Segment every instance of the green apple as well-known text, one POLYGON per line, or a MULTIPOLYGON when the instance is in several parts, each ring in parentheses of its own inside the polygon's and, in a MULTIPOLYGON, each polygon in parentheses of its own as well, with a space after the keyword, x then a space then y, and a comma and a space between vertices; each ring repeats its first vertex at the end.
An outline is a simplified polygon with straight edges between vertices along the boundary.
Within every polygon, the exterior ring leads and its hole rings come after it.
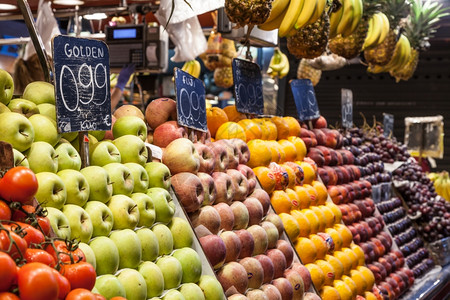
POLYGON ((113 230, 120 229, 134 229, 137 225, 139 221, 140 217, 138 205, 129 197, 125 195, 113 195, 111 199, 107 204, 113 215, 114 222, 113 223, 113 230))
POLYGON ((112 182, 113 192, 113 196, 118 194, 130 196, 132 194, 134 187, 134 181, 133 177, 129 168, 124 165, 120 163, 110 163, 103 166, 103 167, 108 173, 112 182))
POLYGON ((183 247, 185 248, 178 249, 173 252, 172 255, 174 257, 181 263, 183 272, 182 283, 195 283, 199 280, 202 273, 202 263, 200 258, 197 252, 193 249, 188 247, 183 247))
POLYGON ((42 141, 38 141, 31 144, 31 146, 25 154, 28 160, 31 170, 35 173, 45 172, 49 172, 56 173, 58 169, 58 158, 56 152, 53 147, 49 143, 42 141))
POLYGON ((29 168, 29 164, 28 160, 22 152, 18 151, 18 150, 13 148, 14 161, 14 165, 15 167, 19 166, 23 166, 29 168))
POLYGON ((36 200, 44 207, 53 207, 59 209, 63 208, 67 197, 67 193, 63 182, 59 176, 58 177, 55 173, 47 172, 36 173, 36 177, 38 182, 38 190, 35 196, 36 200))
POLYGON ((39 109, 39 113, 48 117, 55 121, 56 121, 56 109, 55 105, 48 103, 44 103, 37 105, 37 107, 39 109))
POLYGON ((89 185, 89 191, 90 189, 89 197, 89 201, 99 201, 103 203, 107 203, 111 199, 113 191, 112 183, 109 176, 108 172, 103 168, 99 166, 91 166, 81 169, 80 171, 86 179, 89 185))
POLYGON ((57 174, 62 180, 66 188, 67 196, 66 200, 66 204, 74 204, 80 206, 84 206, 88 200, 90 192, 88 183, 86 179, 80 171, 70 169, 66 169, 58 172, 57 174))
POLYGON ((140 118, 136 116, 124 116, 117 119, 113 126, 112 131, 113 129, 113 135, 115 139, 125 135, 134 135, 138 137, 143 141, 145 141, 147 137, 147 127, 144 121, 140 118))
POLYGON ((96 278, 95 287, 93 287, 97 289, 98 293, 105 297, 106 299, 110 299, 117 296, 123 297, 127 297, 126 296, 125 290, 121 283, 116 276, 115 276, 111 274, 107 274, 105 275, 101 275, 96 278))
POLYGON ((109 238, 115 243, 119 251, 119 269, 126 268, 137 268, 141 260, 142 254, 142 247, 138 236, 133 230, 129 229, 124 229, 122 230, 116 230, 111 233, 109 238))
POLYGON ((86 211, 81 207, 77 205, 71 204, 67 204, 63 207, 62 211, 67 218, 71 229, 71 239, 76 239, 82 242, 89 242, 92 236, 93 230, 93 226, 90 218, 86 211))
POLYGON ((166 224, 167 224, 171 221, 173 216, 175 212, 175 205, 169 192, 165 189, 156 187, 157 188, 152 188, 148 189, 147 194, 152 200, 155 208, 156 216, 156 222, 160 222, 166 224))
POLYGON ((32 124, 35 132, 35 136, 34 141, 43 141, 48 143, 54 146, 57 144, 61 137, 61 135, 58 131, 57 126, 55 121, 48 117, 44 115, 38 114, 34 114, 28 118, 32 124))
POLYGON ((78 246, 83 252, 85 256, 86 260, 86 262, 90 263, 94 268, 95 270, 96 266, 96 259, 94 251, 93 251, 89 245, 83 242, 79 242, 78 246))
POLYGON ((183 273, 181 263, 175 258, 171 256, 162 256, 157 260, 156 265, 160 268, 164 278, 164 288, 167 290, 177 288, 181 283, 183 273))
POLYGON ((197 284, 193 283, 185 283, 184 285, 183 283, 179 289, 180 293, 184 296, 185 300, 205 300, 205 297, 202 290, 201 289, 197 284))
POLYGON ((13 99, 9 102, 8 107, 10 111, 19 113, 23 115, 28 118, 33 115, 38 113, 39 115, 40 111, 36 104, 28 100, 23 99, 19 98, 15 98, 17 99, 13 99))
MULTIPOLYGON (((80 153, 80 135, 77 133, 79 132, 74 132, 78 135, 70 142, 75 149, 80 153)), ((93 148, 98 142, 98 141, 95 137, 90 134, 88 134, 89 146, 89 156, 91 153, 91 151, 93 148)), ((72 137, 70 136, 69 135, 66 139, 68 140, 72 137)))
POLYGON ((151 228, 157 239, 158 240, 159 250, 158 256, 170 254, 173 250, 173 237, 170 230, 166 225, 160 223, 158 224, 157 224, 151 228))
POLYGON ((46 208, 47 212, 47 216, 50 222, 51 227, 56 236, 62 239, 70 239, 71 235, 71 229, 69 224, 69 220, 67 218, 63 213, 61 210, 52 207, 48 207, 46 208))
POLYGON ((170 290, 163 296, 162 300, 185 300, 185 297, 177 290, 170 290))
POLYGON ((142 275, 136 270, 128 268, 120 271, 120 273, 116 276, 124 288, 127 300, 143 300, 147 299, 147 289, 146 282, 142 275))
POLYGON ((171 185, 171 180, 170 182, 171 174, 169 168, 165 165, 159 162, 149 162, 144 165, 146 171, 147 171, 149 179, 149 188, 156 187, 165 188, 163 189, 169 190, 169 189, 171 185))
POLYGON ((7 71, 0 69, 0 103, 7 105, 9 105, 8 104, 12 98, 14 93, 14 82, 12 77, 7 71))
POLYGON ((13 147, 21 152, 23 152, 30 148, 32 143, 33 143, 35 134, 33 126, 29 120, 24 116, 18 113, 10 112, 6 112, 1 114, 0 123, 0 140, 11 144, 13 147))
MULTIPOLYGON (((77 138, 79 134, 78 132, 67 132, 62 134, 62 138, 63 138, 72 143, 76 138, 77 140, 77 138)), ((77 147, 73 146, 76 148, 77 150, 77 147)), ((78 150, 77 151, 80 149, 78 147, 78 150)))
POLYGON ((206 275, 202 275, 199 280, 198 285, 202 290, 205 297, 205 300, 225 300, 226 298, 224 294, 223 289, 220 283, 214 276, 206 275))
POLYGON ((7 112, 11 112, 9 108, 4 104, 0 102, 0 114, 7 112))
MULTIPOLYGON (((120 152, 114 144, 109 141, 102 141, 95 144, 91 147, 89 152, 91 165, 103 166, 112 163, 120 163, 121 159, 120 152)), ((73 140, 78 143, 78 139, 73 140)), ((75 149, 77 147, 74 145, 75 149)))
POLYGON ((107 205, 99 201, 89 201, 85 204, 84 208, 90 217, 91 221, 93 225, 93 232, 92 237, 103 236, 108 236, 112 229, 114 221, 113 215, 111 211, 107 205))
POLYGON ((137 163, 143 166, 147 162, 148 156, 148 151, 146 146, 144 142, 138 137, 134 135, 124 135, 113 140, 113 144, 116 146, 120 153, 122 163, 126 163, 130 162, 137 163))
POLYGON ((143 276, 146 282, 147 286, 147 298, 152 297, 158 297, 163 293, 164 289, 164 278, 160 268, 154 263, 150 261, 144 261, 139 265, 138 269, 139 273, 143 276))
POLYGON ((31 101, 38 105, 38 104, 45 103, 55 104, 55 99, 54 86, 48 82, 40 81, 35 81, 28 84, 25 89, 23 93, 23 98, 31 101))
POLYGON ((149 227, 153 225, 155 221, 155 210, 153 202, 151 198, 147 194, 141 193, 134 193, 131 195, 131 199, 137 204, 139 212, 139 221, 137 225, 137 226, 142 227, 142 226, 149 227))
POLYGON ((133 193, 146 193, 148 189, 148 175, 144 167, 136 163, 125 163, 124 165, 130 170, 134 181, 133 193))
POLYGON ((142 248, 142 260, 145 261, 155 261, 159 254, 159 245, 158 240, 155 234, 150 228, 144 227, 137 230, 136 229, 136 234, 137 234, 140 240, 142 248))
POLYGON ((189 222, 179 217, 173 217, 172 221, 167 225, 171 231, 173 237, 174 245, 174 249, 178 249, 186 247, 192 247, 193 242, 194 238, 194 234, 189 222))
POLYGON ((93 239, 89 244, 95 255, 96 259, 96 272, 97 276, 108 274, 114 274, 118 270, 119 266, 119 251, 115 243, 109 238, 105 236, 100 236, 93 239))
POLYGON ((66 142, 61 142, 55 146, 55 151, 58 157, 58 171, 64 170, 67 169, 71 169, 79 171, 81 168, 81 158, 79 154, 76 150, 70 143, 66 142))
POLYGON ((104 139, 106 132, 107 131, 99 130, 97 131, 89 131, 88 133, 95 137, 98 141, 100 141, 104 139))

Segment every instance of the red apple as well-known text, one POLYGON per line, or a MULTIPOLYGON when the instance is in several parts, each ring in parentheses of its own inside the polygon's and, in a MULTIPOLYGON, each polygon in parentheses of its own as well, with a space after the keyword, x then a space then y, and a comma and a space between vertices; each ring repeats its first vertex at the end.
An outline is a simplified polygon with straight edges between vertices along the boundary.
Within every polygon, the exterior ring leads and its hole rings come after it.
POLYGON ((239 157, 240 153, 238 149, 236 144, 231 142, 232 141, 225 139, 221 139, 223 140, 218 140, 214 143, 218 143, 224 145, 227 151, 228 159, 228 168, 232 169, 236 169, 239 164, 239 157))
POLYGON ((229 163, 229 159, 227 149, 224 145, 225 144, 221 143, 214 142, 209 144, 208 145, 214 154, 215 156, 215 164, 214 171, 219 172, 224 172, 228 167, 229 163))
POLYGON ((252 225, 259 224, 261 221, 263 217, 263 209, 262 205, 257 198, 249 197, 243 202, 247 208, 249 215, 249 221, 248 225, 250 226, 252 225))
POLYGON ((154 129, 163 123, 169 120, 177 120, 176 103, 173 99, 167 98, 159 98, 150 102, 147 107, 145 113, 145 118, 150 127, 154 129))
POLYGON ((267 213, 270 207, 270 197, 268 193, 265 190, 261 189, 258 188, 253 191, 253 193, 249 194, 249 197, 256 198, 259 200, 263 208, 263 215, 265 216, 267 213))
POLYGON ((263 291, 259 289, 252 289, 247 291, 246 295, 248 299, 249 300, 267 300, 267 297, 263 291))
POLYGON ((166 147, 173 141, 180 138, 186 138, 187 134, 186 129, 178 125, 176 121, 169 121, 160 125, 154 129, 153 134, 153 144, 162 148, 166 147))
POLYGON ((268 241, 268 249, 275 248, 279 239, 279 235, 277 227, 272 223, 268 221, 264 221, 261 223, 261 227, 265 229, 267 235, 268 241))
POLYGON ((186 172, 182 172, 171 176, 171 182, 172 186, 180 202, 183 206, 187 212, 193 212, 199 209, 204 199, 203 187, 201 182, 199 178, 194 174, 186 172))
POLYGON ((246 165, 242 164, 240 164, 239 166, 238 164, 237 170, 241 172, 245 177, 247 179, 248 185, 248 194, 252 194, 254 191, 256 187, 257 180, 256 176, 254 172, 251 168, 246 165))
POLYGON ((112 130, 113 127, 115 122, 116 122, 117 118, 113 115, 111 115, 111 129, 106 131, 105 133, 104 140, 114 140, 114 138, 112 130))
POLYGON ((219 214, 215 208, 211 206, 203 206, 198 210, 190 214, 190 218, 192 223, 194 227, 196 227, 200 225, 203 225, 214 234, 218 233, 221 227, 221 219, 219 214))
POLYGON ((301 275, 304 285, 304 290, 307 291, 309 290, 312 283, 312 281, 311 276, 309 271, 305 266, 300 263, 293 263, 292 268, 292 270, 296 271, 297 273, 301 275))
POLYGON ((291 284, 288 279, 284 278, 283 276, 272 281, 272 283, 279 291, 282 297, 282 300, 293 300, 294 293, 293 292, 293 288, 291 284))
POLYGON ((239 171, 235 169, 229 169, 225 172, 231 177, 233 185, 234 192, 235 191, 233 200, 236 201, 242 201, 247 197, 248 191, 248 182, 245 176, 239 171))
POLYGON ((214 180, 216 187, 216 199, 215 203, 225 203, 230 204, 233 200, 235 192, 234 187, 232 180, 232 179, 227 173, 221 172, 215 172, 211 175, 214 180))
POLYGON ((229 289, 234 287, 239 293, 245 293, 248 287, 248 279, 247 272, 244 267, 240 264, 236 262, 229 262, 222 267, 217 273, 217 277, 222 286, 222 287, 226 294, 229 289))
POLYGON ((196 174, 200 166, 199 156, 197 151, 191 141, 185 138, 181 138, 173 141, 164 149, 162 157, 162 161, 169 169, 172 175, 182 172, 188 172, 196 174))
POLYGON ((218 236, 214 234, 208 235, 199 239, 201 245, 208 260, 214 269, 218 269, 224 264, 226 256, 226 248, 225 244, 222 239, 218 236))
POLYGON ((228 297, 227 296, 227 300, 248 300, 248 297, 244 296, 246 295, 238 294, 234 294, 232 295, 228 297))
POLYGON ((136 116, 140 118, 140 119, 144 121, 144 115, 140 109, 137 106, 133 105, 122 105, 121 107, 117 108, 114 112, 114 117, 118 118, 126 116, 136 116))
POLYGON ((284 255, 280 250, 276 249, 271 249, 267 250, 266 255, 272 260, 274 267, 274 278, 277 278, 282 276, 284 271, 286 268, 286 259, 284 255))
POLYGON ((241 250, 242 246, 241 241, 238 235, 234 234, 236 233, 232 231, 223 231, 220 235, 220 236, 225 244, 226 248, 226 254, 225 263, 232 261, 236 261, 239 257, 241 250))
POLYGON ((215 155, 213 152, 207 145, 200 143, 196 142, 198 143, 194 143, 194 147, 195 147, 199 155, 200 166, 199 171, 199 172, 203 172, 209 174, 213 172, 215 165, 215 155))
POLYGON ((273 280, 274 272, 274 266, 272 260, 266 255, 263 254, 255 256, 255 260, 256 259, 260 262, 262 267, 263 267, 264 272, 264 276, 263 283, 269 283, 273 280))
POLYGON ((252 256, 255 246, 255 242, 253 237, 251 233, 245 229, 243 229, 235 231, 236 235, 240 238, 241 242, 241 249, 240 253, 239 258, 242 258, 252 256))
POLYGON ((248 282, 248 287, 250 288, 257 289, 262 285, 264 276, 264 271, 262 266, 260 262, 256 259, 252 257, 246 257, 242 259, 238 262, 245 268, 247 272, 248 282))
POLYGON ((234 201, 230 206, 234 216, 234 225, 233 229, 240 230, 238 229, 243 229, 247 228, 249 221, 249 213, 247 208, 242 202, 238 201, 234 201))
POLYGON ((282 298, 281 294, 277 288, 274 285, 270 284, 264 284, 261 288, 262 292, 263 290, 267 298, 267 300, 282 300, 282 298))
POLYGON ((247 228, 247 229, 253 237, 254 241, 254 249, 252 255, 256 255, 264 253, 267 249, 268 245, 268 239, 267 234, 265 229, 259 225, 253 225, 247 228))
POLYGON ((199 239, 205 236, 212 235, 212 234, 204 225, 200 225, 196 227, 195 226, 194 230, 196 234, 199 239))
POLYGON ((202 205, 210 205, 214 203, 215 202, 217 193, 215 183, 213 178, 209 174, 201 172, 197 173, 197 175, 199 178, 201 182, 203 187, 204 199, 202 205))
POLYGON ((283 240, 279 239, 281 240, 278 240, 276 245, 276 249, 280 250, 284 255, 286 260, 286 266, 288 269, 291 265, 293 261, 294 255, 294 251, 289 241, 283 240))
POLYGON ((287 269, 284 273, 284 277, 290 282, 293 288, 293 299, 302 299, 305 290, 304 288, 304 284, 301 275, 297 272, 291 269, 287 269))
POLYGON ((232 230, 234 226, 234 216, 233 211, 229 205, 225 203, 219 203, 213 206, 216 210, 220 216, 221 222, 221 224, 220 229, 227 230, 232 230))
POLYGON ((239 139, 236 138, 228 140, 238 149, 239 157, 239 164, 241 164, 246 165, 250 158, 250 152, 247 143, 240 139, 239 139))

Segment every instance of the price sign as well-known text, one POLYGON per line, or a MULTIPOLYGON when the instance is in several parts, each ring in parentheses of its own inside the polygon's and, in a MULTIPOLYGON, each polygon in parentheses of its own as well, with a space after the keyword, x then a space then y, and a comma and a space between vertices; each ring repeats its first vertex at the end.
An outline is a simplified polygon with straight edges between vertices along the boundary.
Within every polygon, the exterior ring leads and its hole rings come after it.
POLYGON ((54 65, 54 74, 56 103, 57 125, 60 133, 79 131, 102 130, 107 130, 111 129, 111 119, 109 53, 107 46, 104 42, 100 41, 64 36, 61 35, 54 38, 52 42, 54 65))
POLYGON ((174 74, 175 74, 175 88, 177 104, 177 118, 180 125, 184 126, 205 132, 207 131, 205 94, 205 87, 203 81, 200 80, 176 67, 174 74))
POLYGON ((314 89, 312 84, 309 79, 298 79, 290 81, 291 88, 298 113, 299 119, 302 121, 316 119, 320 117, 320 113, 316 99, 314 89))
POLYGON ((247 60, 237 59, 233 59, 232 66, 234 87, 235 89, 236 109, 242 113, 255 114, 259 115, 263 114, 264 106, 262 84, 262 77, 260 67, 256 64, 247 60))
POLYGON ((383 135, 386 137, 393 135, 394 121, 394 116, 391 114, 384 113, 383 116, 383 135))
POLYGON ((341 106, 342 124, 344 128, 352 128, 353 126, 353 95, 352 90, 348 89, 341 89, 341 106))

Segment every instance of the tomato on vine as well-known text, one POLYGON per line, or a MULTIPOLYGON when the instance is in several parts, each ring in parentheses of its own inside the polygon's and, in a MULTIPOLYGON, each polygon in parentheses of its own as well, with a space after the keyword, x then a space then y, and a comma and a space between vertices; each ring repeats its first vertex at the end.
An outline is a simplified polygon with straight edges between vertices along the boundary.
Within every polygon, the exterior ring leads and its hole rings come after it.
MULTIPOLYGON (((8 291, 11 285, 16 281, 17 277, 17 269, 16 265, 14 261, 9 255, 5 253, 0 251, 0 264, 1 268, 0 277, 0 292, 8 291)), ((4 299, 2 298, 0 297, 0 299, 4 299)))
POLYGON ((20 166, 9 169, 3 176, 0 181, 0 197, 6 201, 15 202, 19 202, 27 204, 31 202, 38 189, 38 182, 36 177, 34 173, 31 169, 25 167, 20 166))
POLYGON ((37 262, 33 262, 24 265, 19 270, 17 275, 18 279, 18 287, 21 300, 58 300, 59 288, 57 278, 50 267, 44 264, 37 262))
POLYGON ((8 292, 0 292, 0 299, 5 300, 20 300, 20 298, 16 295, 12 293, 8 292))
POLYGON ((82 261, 78 263, 72 264, 64 264, 60 270, 61 274, 69 280, 72 289, 81 288, 92 290, 95 284, 96 278, 96 273, 94 268, 91 264, 82 261))
POLYGON ((52 270, 57 279, 59 290, 58 300, 64 300, 68 294, 71 290, 71 288, 69 280, 61 274, 55 269, 52 268, 52 270))
POLYGON ((19 235, 12 231, 10 231, 4 228, 0 228, 0 250, 2 250, 8 254, 14 259, 23 258, 23 257, 28 246, 26 241, 19 235))
POLYGON ((46 216, 47 212, 45 208, 39 206, 36 208, 31 205, 22 205, 19 203, 15 203, 21 205, 17 207, 15 206, 12 207, 12 213, 11 220, 16 221, 23 222, 29 224, 43 232, 45 236, 49 236, 51 227, 50 221, 46 216))
POLYGON ((42 249, 37 249, 27 248, 24 256, 27 263, 34 262, 38 262, 42 263, 51 267, 55 267, 56 266, 56 262, 53 256, 51 255, 46 251, 42 249))
POLYGON ((10 220, 11 218, 11 209, 10 209, 8 204, 4 201, 0 200, 0 220, 10 220))
POLYGON ((58 263, 58 251, 59 253, 59 260, 64 263, 75 263, 81 261, 87 261, 83 252, 76 243, 74 243, 58 240, 54 240, 52 244, 46 245, 45 250, 54 257, 58 263))
POLYGON ((22 232, 25 234, 23 238, 27 243, 28 247, 33 247, 33 245, 37 245, 41 244, 45 242, 45 237, 43 233, 39 230, 26 223, 18 222, 12 222, 10 223, 2 224, 5 228, 9 230, 19 234, 22 232))
POLYGON ((67 295, 66 300, 97 300, 96 295, 90 291, 86 289, 80 288, 76 288, 78 289, 74 289, 67 295))

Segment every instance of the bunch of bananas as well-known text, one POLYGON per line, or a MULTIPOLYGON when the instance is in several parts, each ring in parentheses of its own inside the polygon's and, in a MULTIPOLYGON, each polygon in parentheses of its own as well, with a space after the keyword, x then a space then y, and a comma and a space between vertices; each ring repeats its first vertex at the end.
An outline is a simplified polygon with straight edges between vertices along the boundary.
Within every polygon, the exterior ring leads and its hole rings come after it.
POLYGON ((363 4, 362 0, 341 0, 342 6, 335 12, 331 14, 330 19, 330 37, 332 38, 340 34, 344 37, 347 37, 353 33, 356 29, 358 25, 361 20, 363 13, 363 4))
POLYGON ((198 78, 200 76, 201 72, 201 66, 199 61, 195 60, 193 60, 185 62, 182 68, 182 70, 188 73, 194 77, 198 78))
POLYGON ((392 57, 388 64, 384 66, 374 65, 369 65, 368 71, 372 73, 390 72, 394 72, 400 70, 406 66, 410 59, 412 54, 412 49, 410 43, 408 39, 405 35, 401 34, 398 40, 392 57))
POLYGON ((437 194, 441 196, 447 200, 448 201, 450 201, 450 180, 449 173, 445 171, 438 173, 429 173, 428 176, 433 183, 437 194))
POLYGON ((272 78, 279 77, 280 79, 284 77, 288 74, 290 66, 289 61, 287 57, 279 48, 275 48, 274 53, 270 61, 269 67, 267 71, 268 75, 270 75, 272 78))
POLYGON ((295 34, 295 31, 315 22, 320 18, 326 7, 327 0, 274 0, 272 3, 272 9, 269 18, 262 24, 257 26, 261 29, 268 31, 278 29, 279 36, 283 37, 295 34))
POLYGON ((390 27, 389 21, 386 15, 382 12, 378 12, 373 15, 369 20, 369 25, 368 32, 366 38, 364 42, 363 49, 369 49, 381 44, 385 40, 388 35, 390 27))

